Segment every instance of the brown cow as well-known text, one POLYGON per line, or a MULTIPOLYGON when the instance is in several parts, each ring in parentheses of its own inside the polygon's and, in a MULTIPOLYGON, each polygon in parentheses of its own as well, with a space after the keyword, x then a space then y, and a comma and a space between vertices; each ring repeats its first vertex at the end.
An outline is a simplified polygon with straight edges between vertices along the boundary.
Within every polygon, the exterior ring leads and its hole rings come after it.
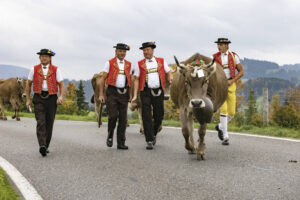
MULTIPOLYGON (((102 74, 103 73, 98 73, 100 74, 94 74, 94 75, 91 81, 93 87, 94 93, 91 99, 91 103, 95 104, 95 112, 97 116, 98 128, 99 126, 99 129, 102 124, 102 110, 105 103, 101 103, 99 100, 99 93, 100 81, 102 74)), ((106 86, 105 86, 103 91, 105 100, 106 102, 106 86)))
POLYGON ((7 120, 7 118, 5 115, 5 109, 4 105, 10 103, 12 106, 14 110, 14 115, 12 116, 13 120, 15 117, 18 122, 20 120, 19 115, 19 110, 22 103, 22 97, 26 96, 25 91, 26 84, 26 80, 21 79, 17 78, 11 78, 7 79, 1 79, 0 82, 0 103, 1 115, 0 119, 7 120))
POLYGON ((171 98, 174 103, 180 110, 180 116, 182 127, 182 132, 185 139, 185 148, 191 153, 195 153, 195 149, 193 136, 194 128, 193 123, 194 117, 200 124, 198 131, 199 136, 197 152, 197 160, 204 160, 205 152, 205 144, 204 139, 208 122, 210 123, 214 112, 218 110, 227 98, 227 94, 228 86, 225 74, 222 68, 210 58, 204 56, 197 53, 187 60, 179 64, 175 56, 175 60, 177 65, 176 72, 177 72, 175 76, 170 90, 171 98))

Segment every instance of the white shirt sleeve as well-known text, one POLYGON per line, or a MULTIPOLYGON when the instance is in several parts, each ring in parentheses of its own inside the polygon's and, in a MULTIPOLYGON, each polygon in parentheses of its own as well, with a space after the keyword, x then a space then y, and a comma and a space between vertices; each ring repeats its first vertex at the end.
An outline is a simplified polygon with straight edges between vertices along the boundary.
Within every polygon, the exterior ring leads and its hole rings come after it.
POLYGON ((239 56, 235 55, 234 58, 235 56, 235 63, 236 65, 241 63, 240 62, 239 56))
POLYGON ((56 72, 56 80, 58 83, 62 81, 63 81, 63 79, 60 69, 58 68, 56 72))
POLYGON ((104 67, 101 72, 104 72, 109 73, 109 61, 107 61, 104 66, 104 67))
POLYGON ((139 77, 140 76, 140 72, 138 64, 137 64, 135 68, 134 69, 134 76, 139 77))
POLYGON ((164 60, 164 67, 165 73, 168 73, 170 70, 170 68, 167 63, 165 59, 164 60))
POLYGON ((34 69, 35 68, 32 68, 29 73, 28 78, 28 80, 33 81, 34 69))

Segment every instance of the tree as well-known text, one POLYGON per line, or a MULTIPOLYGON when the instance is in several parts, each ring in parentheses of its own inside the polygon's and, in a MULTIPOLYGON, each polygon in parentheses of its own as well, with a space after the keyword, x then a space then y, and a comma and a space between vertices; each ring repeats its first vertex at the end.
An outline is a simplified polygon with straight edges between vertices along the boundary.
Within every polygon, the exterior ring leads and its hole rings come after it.
POLYGON ((242 80, 238 80, 236 83, 237 87, 236 94, 236 110, 237 110, 241 107, 242 103, 244 100, 243 91, 245 87, 245 86, 242 82, 242 80))
POLYGON ((256 101, 253 89, 251 88, 250 87, 248 100, 247 104, 248 102, 248 108, 246 112, 246 122, 247 124, 251 124, 252 120, 252 116, 256 113, 257 113, 257 108, 256 101))
POLYGON ((171 99, 168 100, 164 102, 165 112, 165 116, 164 114, 165 119, 170 120, 179 120, 180 111, 175 105, 171 99))
POLYGON ((300 87, 293 87, 295 88, 291 88, 286 91, 286 105, 293 105, 295 109, 299 112, 300 112, 300 87))
POLYGON ((292 104, 288 104, 290 105, 285 105, 280 107, 275 113, 273 117, 275 122, 280 126, 288 128, 299 128, 300 126, 300 115, 292 104))
POLYGON ((85 110, 88 104, 89 103, 85 102, 85 98, 84 85, 82 84, 82 80, 80 80, 79 84, 78 89, 76 89, 77 100, 77 104, 79 111, 81 111, 85 110))
POLYGON ((277 94, 273 96, 272 97, 271 105, 270 109, 270 113, 269 118, 271 123, 275 123, 274 119, 275 113, 279 110, 280 106, 280 96, 277 94))
POLYGON ((76 101, 76 87, 72 82, 68 83, 67 89, 65 94, 65 98, 62 104, 62 105, 59 106, 57 112, 63 114, 70 114, 72 115, 77 113, 78 111, 78 107, 76 101))

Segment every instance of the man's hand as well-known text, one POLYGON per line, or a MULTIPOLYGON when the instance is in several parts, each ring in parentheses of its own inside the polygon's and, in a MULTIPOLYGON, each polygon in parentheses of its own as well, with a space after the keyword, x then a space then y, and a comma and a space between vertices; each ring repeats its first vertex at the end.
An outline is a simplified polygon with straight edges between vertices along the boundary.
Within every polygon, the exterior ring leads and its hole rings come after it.
POLYGON ((134 107, 137 105, 136 100, 137 100, 137 96, 134 96, 131 101, 131 105, 134 107))
POLYGON ((105 100, 103 95, 101 95, 99 96, 99 100, 101 103, 105 103, 105 100))
POLYGON ((63 97, 61 95, 57 100, 57 104, 62 104, 63 100, 63 97))
POLYGON ((168 82, 169 80, 170 85, 171 84, 173 80, 173 76, 170 76, 168 82))
POLYGON ((228 86, 230 86, 235 82, 233 81, 235 80, 231 79, 229 80, 228 81, 228 86))
POLYGON ((173 80, 173 76, 171 72, 169 72, 168 77, 168 82, 171 84, 173 80))

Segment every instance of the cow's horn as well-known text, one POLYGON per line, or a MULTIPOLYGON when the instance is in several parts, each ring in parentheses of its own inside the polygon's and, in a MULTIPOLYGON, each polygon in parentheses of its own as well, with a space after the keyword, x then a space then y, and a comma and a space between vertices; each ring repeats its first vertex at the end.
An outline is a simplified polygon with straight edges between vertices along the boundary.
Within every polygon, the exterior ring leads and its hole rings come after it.
POLYGON ((178 61, 177 57, 175 55, 174 57, 175 61, 177 66, 181 68, 182 69, 183 69, 185 68, 181 65, 180 64, 178 61))
POLYGON ((181 66, 180 65, 176 56, 174 56, 175 61, 177 66, 181 66))
POLYGON ((208 68, 212 66, 215 62, 215 57, 214 55, 212 62, 207 65, 206 67, 208 68))

